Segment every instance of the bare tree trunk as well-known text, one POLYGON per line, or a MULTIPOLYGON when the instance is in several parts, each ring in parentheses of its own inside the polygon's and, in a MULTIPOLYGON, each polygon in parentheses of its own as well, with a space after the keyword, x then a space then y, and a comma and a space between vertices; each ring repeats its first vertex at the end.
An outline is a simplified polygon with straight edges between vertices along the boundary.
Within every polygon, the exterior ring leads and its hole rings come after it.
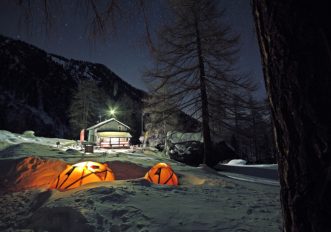
POLYGON ((280 154, 278 158, 281 187, 281 201, 282 205, 285 231, 331 231, 331 91, 331 15, 326 1, 284 0, 271 1, 263 0, 253 0, 254 16, 263 64, 265 82, 272 111, 277 147, 280 154))
POLYGON ((205 71, 203 56, 202 57, 201 41, 199 29, 197 19, 195 23, 196 35, 196 41, 197 49, 199 64, 200 85, 201 99, 202 121, 203 136, 204 142, 204 150, 203 163, 209 165, 213 164, 210 162, 212 162, 210 158, 212 150, 212 145, 210 133, 209 120, 208 101, 206 88, 205 71))

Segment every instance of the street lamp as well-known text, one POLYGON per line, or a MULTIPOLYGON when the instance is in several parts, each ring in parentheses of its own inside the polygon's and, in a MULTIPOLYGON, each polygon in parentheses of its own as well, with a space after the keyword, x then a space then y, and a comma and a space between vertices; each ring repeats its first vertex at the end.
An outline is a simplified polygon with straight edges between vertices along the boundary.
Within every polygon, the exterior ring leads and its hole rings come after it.
POLYGON ((114 109, 110 109, 109 113, 110 113, 111 116, 115 117, 116 110, 114 109))

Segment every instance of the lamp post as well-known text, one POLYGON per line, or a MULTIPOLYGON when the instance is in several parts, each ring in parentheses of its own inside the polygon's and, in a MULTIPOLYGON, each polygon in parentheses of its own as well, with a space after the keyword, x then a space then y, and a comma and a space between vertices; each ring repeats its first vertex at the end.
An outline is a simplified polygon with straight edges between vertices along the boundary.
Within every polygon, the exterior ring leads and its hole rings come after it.
POLYGON ((141 118, 141 135, 144 135, 144 118, 145 112, 142 111, 141 118))
POLYGON ((113 108, 111 108, 109 112, 111 116, 113 116, 115 119, 116 110, 113 108))

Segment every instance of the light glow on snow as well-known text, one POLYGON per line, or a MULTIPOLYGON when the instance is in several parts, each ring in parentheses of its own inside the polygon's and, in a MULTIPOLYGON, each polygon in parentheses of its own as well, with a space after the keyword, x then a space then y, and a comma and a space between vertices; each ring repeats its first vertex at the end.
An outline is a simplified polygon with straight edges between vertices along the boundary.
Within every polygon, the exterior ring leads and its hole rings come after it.
POLYGON ((2 183, 0 187, 14 192, 1 191, 0 206, 0 217, 7 219, 0 221, 0 228, 22 229, 41 231, 64 231, 68 228, 75 228, 79 231, 89 231, 95 227, 99 231, 121 230, 126 231, 159 231, 164 229, 164 225, 174 230, 190 231, 194 230, 205 231, 281 231, 281 212, 279 200, 279 186, 265 185, 228 178, 207 167, 191 167, 166 158, 160 153, 149 150, 136 149, 110 150, 98 149, 92 154, 86 154, 81 150, 73 148, 69 141, 56 138, 42 138, 27 134, 23 135, 11 133, 7 131, 0 131, 0 176, 2 183), (55 175, 61 173, 66 167, 66 163, 79 163, 91 160, 100 163, 107 163, 116 176, 123 177, 116 181, 108 182, 102 181, 87 184, 65 192, 54 190, 46 191, 55 175), (170 164, 180 180, 180 185, 174 186, 150 184, 143 177, 154 164, 159 162, 170 164), (57 140, 61 142, 59 148, 55 146, 57 140), (30 157, 33 150, 35 157, 30 157), (33 226, 26 229, 25 225, 33 226), (74 219, 69 221, 67 216, 74 219), (17 166, 21 167, 17 173, 17 166))

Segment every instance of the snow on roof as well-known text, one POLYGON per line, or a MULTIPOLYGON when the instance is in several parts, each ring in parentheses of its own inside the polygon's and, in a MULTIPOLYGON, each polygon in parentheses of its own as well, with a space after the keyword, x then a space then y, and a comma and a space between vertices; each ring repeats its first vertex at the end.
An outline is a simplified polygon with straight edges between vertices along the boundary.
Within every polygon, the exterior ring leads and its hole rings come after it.
POLYGON ((120 124, 129 129, 131 129, 130 127, 123 123, 119 121, 114 118, 112 118, 107 120, 106 120, 97 124, 86 129, 87 130, 91 130, 99 127, 103 125, 112 121, 115 121, 120 124))

